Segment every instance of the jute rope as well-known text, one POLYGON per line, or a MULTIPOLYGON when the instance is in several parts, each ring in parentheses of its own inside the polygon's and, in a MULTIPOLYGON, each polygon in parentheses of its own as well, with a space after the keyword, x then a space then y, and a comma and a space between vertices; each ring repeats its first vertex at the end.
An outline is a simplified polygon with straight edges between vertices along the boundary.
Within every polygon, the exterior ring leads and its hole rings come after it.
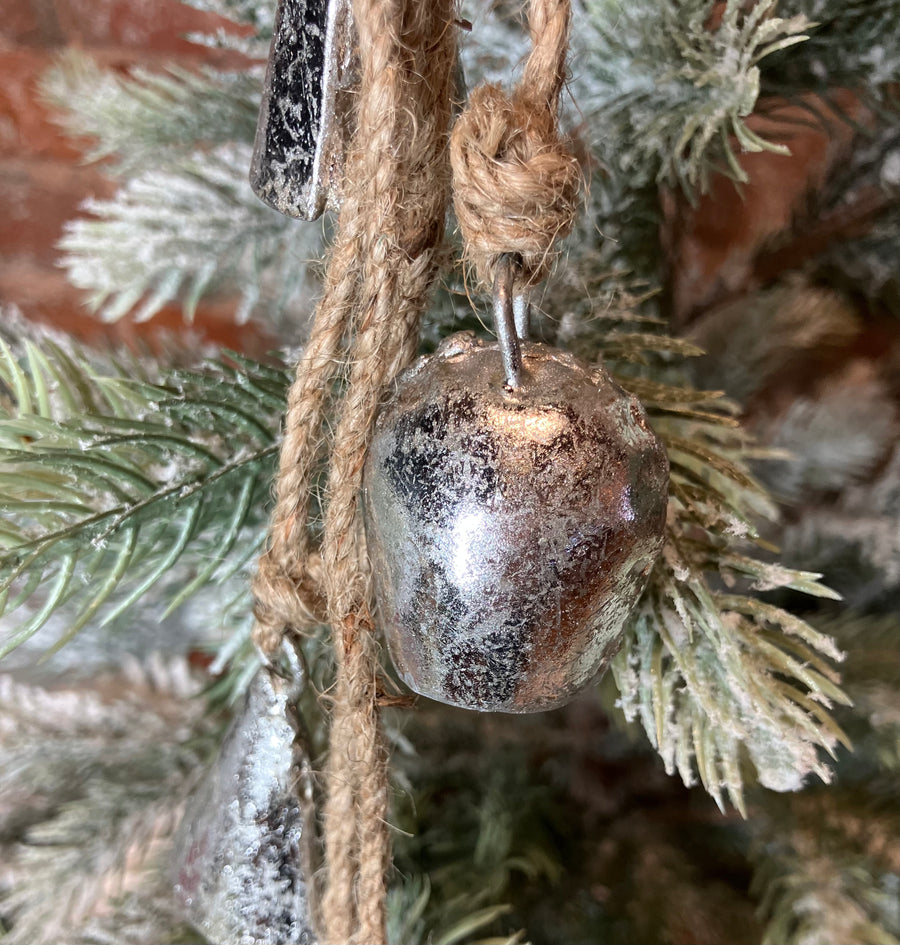
POLYGON ((496 85, 484 84, 471 93, 468 105, 454 126, 451 143, 455 211, 464 241, 466 257, 483 286, 492 286, 497 259, 504 253, 519 253, 522 263, 520 279, 529 286, 546 277, 554 261, 553 242, 568 233, 574 222, 583 175, 567 141, 560 137, 557 122, 559 98, 563 86, 571 15, 569 0, 531 0, 528 17, 532 46, 520 81, 509 95, 496 85))
MULTIPOLYGON (((447 137, 455 56, 454 0, 353 0, 361 62, 356 131, 346 164, 343 204, 315 322, 289 394, 269 540, 255 577, 255 642, 264 653, 275 654, 286 636, 327 620, 332 629, 336 666, 324 817, 325 883, 319 918, 322 940, 333 945, 378 945, 385 942, 385 872, 389 860, 387 755, 378 718, 378 671, 369 576, 359 506, 362 469, 383 390, 416 352, 420 313, 438 270, 449 184, 447 137), (309 520, 314 485, 326 456, 325 522, 320 547, 312 538, 309 520), (343 390, 335 431, 326 428, 326 418, 333 414, 336 387, 343 390)), ((569 19, 568 0, 535 0, 529 14, 534 46, 521 81, 510 97, 491 85, 475 90, 452 138, 457 213, 470 259, 481 279, 490 283, 497 256, 510 251, 521 253, 526 280, 537 281, 550 267, 552 241, 571 227, 580 180, 578 166, 557 133, 558 100, 563 81, 569 19)))
POLYGON ((356 133, 347 160, 343 202, 321 302, 289 395, 269 541, 254 582, 256 624, 253 639, 265 653, 275 653, 284 637, 327 619, 332 629, 337 667, 324 812, 325 882, 320 919, 322 940, 335 945, 375 945, 385 942, 385 873, 389 855, 386 752, 377 715, 378 676, 366 556, 358 505, 362 469, 378 404, 386 386, 416 351, 419 316, 438 270, 449 188, 447 141, 455 51, 452 0, 355 0, 354 9, 361 61, 356 133), (325 453, 329 458, 322 548, 316 547, 308 527, 313 486, 325 453), (344 390, 335 431, 324 428, 334 406, 332 390, 340 380, 344 390))

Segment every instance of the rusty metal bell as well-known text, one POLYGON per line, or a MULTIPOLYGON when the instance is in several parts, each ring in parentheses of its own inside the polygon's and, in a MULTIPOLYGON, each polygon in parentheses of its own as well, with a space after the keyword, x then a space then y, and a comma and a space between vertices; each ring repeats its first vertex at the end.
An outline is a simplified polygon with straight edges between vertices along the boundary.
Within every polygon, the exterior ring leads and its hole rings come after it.
POLYGON ((522 305, 511 305, 507 292, 495 292, 499 344, 483 343, 471 333, 456 334, 406 372, 379 417, 364 474, 366 529, 381 623, 397 673, 416 692, 445 703, 481 711, 534 712, 561 706, 602 671, 619 648, 624 622, 637 601, 663 545, 669 470, 667 456, 638 401, 615 384, 601 367, 591 367, 559 349, 526 341, 522 305))

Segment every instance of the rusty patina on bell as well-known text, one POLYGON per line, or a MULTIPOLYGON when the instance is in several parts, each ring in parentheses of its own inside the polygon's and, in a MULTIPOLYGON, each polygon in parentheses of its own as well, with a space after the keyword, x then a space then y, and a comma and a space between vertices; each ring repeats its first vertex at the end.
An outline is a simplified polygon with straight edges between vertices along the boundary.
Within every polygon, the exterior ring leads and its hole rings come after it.
POLYGON ((434 355, 420 361, 400 379, 396 393, 380 414, 365 471, 364 494, 368 542, 381 621, 398 675, 416 692, 449 704, 482 711, 535 712, 563 705, 605 668, 619 646, 624 622, 637 600, 663 544, 669 471, 667 457, 639 402, 616 385, 602 368, 591 368, 570 355, 546 345, 521 342, 514 358, 467 332, 450 337, 434 355))

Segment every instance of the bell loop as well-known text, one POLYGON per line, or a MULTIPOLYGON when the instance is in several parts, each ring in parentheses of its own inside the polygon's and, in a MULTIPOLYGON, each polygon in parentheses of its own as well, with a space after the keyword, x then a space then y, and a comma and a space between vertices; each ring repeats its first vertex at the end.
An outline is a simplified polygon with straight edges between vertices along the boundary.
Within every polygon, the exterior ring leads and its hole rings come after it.
POLYGON ((494 321, 505 372, 507 386, 514 389, 521 387, 523 365, 522 361, 521 342, 528 340, 530 325, 530 299, 525 288, 516 289, 516 280, 521 268, 521 260, 517 254, 506 253, 501 255, 496 265, 493 289, 493 309, 494 321))
POLYGON ((513 310, 516 333, 520 341, 526 341, 530 340, 530 329, 531 305, 530 294, 524 289, 513 296, 513 310))

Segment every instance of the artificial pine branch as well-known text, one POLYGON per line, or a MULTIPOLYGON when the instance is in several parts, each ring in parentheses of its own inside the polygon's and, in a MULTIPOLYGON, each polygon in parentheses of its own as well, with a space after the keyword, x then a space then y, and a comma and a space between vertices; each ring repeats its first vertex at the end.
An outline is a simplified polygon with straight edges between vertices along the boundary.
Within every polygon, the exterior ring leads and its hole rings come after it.
POLYGON ((656 0, 629 3, 588 2, 573 33, 573 71, 570 84, 574 106, 568 118, 588 150, 586 162, 590 175, 590 201, 582 230, 570 242, 588 273, 616 268, 646 281, 650 287, 661 287, 664 265, 660 236, 661 202, 667 191, 695 200, 715 175, 724 174, 739 182, 746 174, 738 160, 740 152, 766 150, 784 153, 783 145, 753 133, 748 120, 758 103, 760 84, 782 44, 790 47, 782 56, 803 57, 810 23, 802 14, 778 18, 774 0, 759 3, 656 0))
MULTIPOLYGON (((608 351, 611 370, 646 395, 649 413, 670 454, 672 481, 668 547, 614 669, 627 716, 640 718, 668 766, 692 784, 695 771, 721 805, 724 791, 743 810, 740 746, 749 751, 762 783, 778 788, 795 787, 811 772, 827 780, 828 770, 815 751, 846 740, 826 709, 843 698, 832 673, 814 654, 840 658, 828 640, 786 613, 741 596, 716 597, 707 575, 765 590, 783 587, 833 597, 811 574, 777 567, 737 552, 735 541, 755 539, 754 518, 772 508, 740 459, 746 440, 718 395, 652 380, 656 363, 698 351, 646 323, 635 333, 632 318, 607 317, 589 322, 583 331, 608 351)), ((159 385, 84 374, 81 393, 62 424, 54 418, 46 383, 54 368, 33 346, 25 346, 30 375, 7 352, 4 377, 18 399, 4 427, 13 528, 6 537, 5 584, 12 592, 11 610, 52 582, 48 597, 6 644, 7 650, 32 635, 63 602, 72 607, 72 624, 62 643, 93 618, 116 592, 124 591, 102 618, 111 621, 164 576, 189 548, 210 560, 175 598, 172 607, 214 577, 232 550, 240 564, 256 549, 261 536, 240 538, 246 520, 261 521, 266 478, 276 451, 274 431, 256 421, 261 412, 280 410, 287 374, 244 362, 239 368, 176 373, 159 385), (92 502, 71 501, 86 480, 94 483, 92 502), (147 477, 146 468, 173 471, 174 478, 147 477), (233 501, 226 515, 219 503, 225 495, 233 501), (76 579, 83 573, 89 593, 76 579)), ((78 367, 68 359, 68 372, 78 380, 78 367)))
POLYGON ((6 869, 0 889, 0 914, 12 920, 12 929, 2 936, 4 943, 35 945, 65 941, 80 945, 102 940, 101 929, 123 900, 132 912, 134 943, 167 941, 178 926, 165 872, 166 857, 180 808, 215 747, 217 728, 195 696, 197 687, 182 659, 152 661, 146 670, 134 664, 124 676, 91 681, 90 687, 23 685, 4 675, 0 679, 0 791, 9 804, 0 809, 0 844, 6 869))
POLYGON ((187 5, 199 10, 215 14, 231 22, 250 27, 250 31, 233 32, 219 28, 213 33, 192 33, 187 37, 194 43, 215 48, 232 50, 258 61, 264 61, 268 53, 272 34, 275 9, 273 4, 257 0, 183 0, 187 5))
POLYGON ((66 605, 71 623, 58 647, 92 619, 108 623, 143 596, 173 568, 191 562, 193 572, 167 606, 171 610, 209 582, 224 582, 250 558, 261 542, 264 506, 277 453, 277 424, 288 380, 284 372, 238 358, 194 371, 170 370, 156 383, 135 377, 125 364, 111 357, 100 371, 85 358, 46 342, 44 352, 26 341, 21 364, 5 344, 0 347, 0 378, 10 394, 0 405, 0 460, 2 464, 4 526, 0 532, 0 612, 7 613, 32 603, 32 613, 2 644, 5 653, 35 633, 58 607, 66 605))
POLYGON ((896 525, 900 509, 900 450, 896 447, 900 427, 895 366, 898 349, 881 341, 884 324, 861 318, 844 294, 814 286, 803 277, 711 310, 692 327, 691 338, 709 353, 689 363, 691 377, 708 379, 749 404, 748 422, 763 447, 776 453, 770 460, 753 466, 761 481, 786 505, 783 524, 766 530, 766 537, 782 546, 784 558, 829 574, 830 583, 844 595, 851 607, 891 607, 900 583, 900 537, 896 525), (853 351, 852 357, 838 361, 842 351, 853 351))
POLYGON ((775 449, 783 451, 786 457, 765 470, 767 485, 780 499, 793 505, 830 493, 835 493, 865 478, 890 451, 900 432, 900 413, 889 385, 868 364, 849 364, 843 371, 822 381, 812 395, 799 395, 779 414, 762 419, 757 426, 758 436, 775 449))
POLYGON ((848 654, 843 671, 845 687, 853 702, 853 710, 841 710, 840 720, 853 738, 855 749, 852 756, 845 755, 838 771, 840 781, 846 785, 861 788, 871 797, 897 803, 894 777, 900 770, 900 702, 896 699, 900 685, 900 650, 897 645, 900 634, 900 616, 896 611, 884 613, 864 613, 847 610, 817 618, 817 626, 824 632, 829 633, 848 654))
MULTIPOLYGON (((98 138, 94 154, 112 157, 135 174, 113 200, 90 203, 86 208, 100 219, 73 222, 62 244, 72 282, 87 291, 92 305, 107 319, 114 320, 139 305, 138 318, 149 318, 167 302, 180 298, 189 317, 200 298, 210 287, 240 287, 239 319, 247 317, 265 297, 270 313, 301 306, 306 260, 319 255, 319 230, 285 220, 253 198, 245 176, 254 127, 246 102, 254 79, 241 75, 111 77, 71 61, 52 74, 45 90, 61 107, 72 101, 82 102, 64 123, 68 131, 98 138)), ((640 9, 613 4, 596 5, 574 35, 588 39, 576 52, 582 67, 572 83, 580 108, 590 121, 590 142, 605 171, 594 180, 605 235, 616 236, 616 219, 627 213, 634 231, 642 214, 653 227, 656 214, 647 204, 660 181, 703 190, 711 172, 722 168, 742 180, 729 135, 745 150, 779 147, 756 137, 743 120, 755 105, 759 84, 759 62, 786 45, 800 42, 807 21, 800 16, 787 20, 771 17, 774 0, 765 0, 747 14, 738 0, 728 0, 719 26, 710 30, 711 2, 692 0, 689 10, 668 0, 640 9)), ((203 5, 253 24, 260 39, 268 31, 271 11, 265 3, 203 5)), ((477 42, 464 49, 471 82, 502 70, 477 42)), ((505 70, 514 57, 516 30, 508 23, 485 23, 481 33, 501 36, 505 70)))
POLYGON ((171 65, 162 73, 134 67, 127 77, 99 67, 89 56, 75 50, 66 53, 41 81, 42 96, 57 112, 57 122, 68 136, 89 141, 84 154, 86 161, 108 160, 104 172, 125 177, 180 159, 191 158, 200 147, 208 149, 235 141, 253 141, 262 83, 258 71, 222 72, 205 69, 199 73, 171 65))
POLYGON ((534 782, 528 775, 525 743, 497 738, 488 750, 474 756, 455 742, 484 737, 479 717, 473 717, 470 731, 465 724, 454 733, 452 725, 440 728, 443 706, 426 706, 412 719, 388 716, 389 729, 399 738, 395 776, 400 793, 392 811, 392 822, 399 828, 393 849, 397 873, 391 891, 392 911, 389 937, 392 945, 472 942, 521 943, 524 932, 485 938, 487 930, 509 929, 513 907, 509 900, 516 888, 527 882, 558 884, 565 876, 566 866, 553 847, 564 816, 547 785, 534 782), (421 749, 411 750, 404 734, 411 727, 421 749))
POLYGON ((763 945, 895 945, 900 939, 900 901, 898 894, 900 815, 895 776, 900 767, 900 709, 896 697, 900 682, 900 653, 896 647, 900 622, 896 614, 873 616, 849 611, 818 619, 816 623, 848 651, 843 681, 855 707, 837 713, 854 739, 854 754, 843 753, 837 770, 838 784, 832 789, 811 788, 791 798, 768 799, 763 808, 761 798, 751 826, 755 839, 750 853, 755 865, 753 891, 760 899, 760 912, 766 923, 763 945))
POLYGON ((895 111, 899 103, 896 82, 900 69, 900 49, 895 39, 900 33, 900 6, 893 0, 781 0, 780 9, 789 16, 804 16, 816 27, 811 30, 807 46, 799 56, 787 53, 773 57, 762 79, 765 92, 781 95, 801 94, 818 89, 826 95, 837 89, 851 89, 861 93, 871 105, 895 111))
MULTIPOLYGON (((800 13, 823 22, 823 11, 873 13, 846 34, 831 28, 827 53, 863 77, 896 3, 782 2, 778 22, 768 2, 746 17, 747 4, 728 2, 722 26, 709 19, 717 4, 676 5, 653 2, 595 5, 596 32, 581 20, 573 88, 593 149, 593 189, 585 226, 570 245, 570 268, 546 296, 545 334, 592 361, 603 355, 622 385, 642 398, 673 459, 668 549, 637 612, 614 670, 623 709, 641 722, 669 768, 690 783, 699 777, 721 806, 726 796, 741 807, 751 759, 760 783, 796 789, 807 775, 831 776, 822 751, 839 754, 844 730, 860 745, 861 771, 896 770, 896 718, 889 713, 897 680, 879 677, 870 689, 854 689, 854 655, 874 638, 821 623, 816 629, 758 597, 779 588, 825 595, 816 575, 773 565, 756 529, 774 507, 747 466, 756 453, 727 398, 688 386, 684 361, 698 346, 668 336, 656 298, 629 298, 629 273, 609 273, 613 257, 658 285, 659 179, 695 189, 728 161, 728 149, 760 144, 721 137, 755 105, 757 80, 775 90, 786 63, 811 76, 819 67, 813 39, 754 63, 755 47, 799 39, 800 13), (831 665, 839 649, 825 634, 833 631, 848 652, 847 687, 861 712, 850 712, 831 665), (634 120, 620 107, 623 98, 634 97, 634 120)), ((261 535, 275 419, 282 410, 286 373, 244 363, 125 379, 114 365, 105 369, 49 347, 25 349, 21 368, 6 367, 2 391, 19 489, 27 473, 43 491, 10 502, 46 497, 67 504, 3 526, 0 542, 42 542, 68 526, 88 537, 87 517, 120 509, 121 529, 111 533, 113 552, 135 527, 140 539, 101 616, 156 571, 154 587, 215 581, 256 549, 261 535), (245 484, 255 461, 260 473, 226 562, 218 559, 233 519, 232 490, 215 491, 215 463, 245 484), (214 412, 199 416, 190 405, 214 392, 259 419, 271 440, 214 412), (177 537, 185 523, 178 500, 156 495, 177 484, 198 489, 198 523, 182 550, 177 537), (142 520, 136 482, 116 479, 123 470, 150 480, 159 518, 142 520), (271 398, 244 400, 244 378, 263 372, 271 398), (126 442, 148 429, 171 444, 126 442), (108 443, 114 471, 98 464, 108 443)), ((143 316, 177 295, 190 306, 231 267, 248 309, 272 280, 286 279, 288 303, 302 306, 290 266, 319 240, 316 228, 265 218, 243 182, 250 151, 243 79, 233 76, 102 79, 112 109, 91 92, 94 75, 74 76, 81 102, 78 120, 133 177, 96 222, 73 227, 70 265, 114 316, 150 293, 143 316), (131 121, 134 141, 107 126, 131 121), (194 117, 185 107, 193 88, 202 107, 194 117), (212 215, 213 226, 196 226, 199 214, 212 215)), ((421 766, 398 753, 398 782, 425 790, 397 804, 398 819, 422 837, 397 839, 399 875, 392 894, 392 942, 456 941, 491 928, 524 876, 557 877, 556 836, 549 836, 534 785, 509 779, 519 759, 488 757, 499 781, 471 777, 464 746, 456 773, 436 753, 421 766)), ((870 927, 896 936, 884 909, 864 910, 892 880, 865 864, 844 883, 842 853, 814 872, 802 854, 811 848, 786 831, 768 876, 776 891, 765 907, 772 942, 781 934, 824 936, 842 923, 830 908, 809 925, 810 908, 836 888, 847 916, 861 903, 870 927)), ((699 892, 689 859, 639 812, 607 832, 635 843, 637 864, 618 892, 631 912, 650 912, 663 884, 678 891, 658 928, 638 914, 631 927, 676 941, 682 909, 691 911, 692 931, 703 926, 712 891, 699 892)), ((815 304, 765 332, 749 318, 735 359, 752 394, 786 363, 781 355, 820 343, 800 337, 820 316, 836 343, 853 333, 845 307, 815 304)), ((896 528, 890 529, 900 453, 881 472, 878 498, 868 486, 831 526, 816 533, 830 548, 857 529, 871 547, 876 589, 884 595, 897 561, 896 528)), ((30 613, 54 603, 38 585, 72 559, 75 616, 112 576, 114 558, 75 540, 51 542, 31 573, 30 613)), ((508 22, 478 24, 465 56, 471 85, 479 74, 507 78, 520 49, 517 29, 508 22)), ((266 0, 196 0, 196 5, 254 25, 247 42, 209 36, 206 41, 264 51, 273 5, 266 0)), ((175 925, 160 897, 141 902, 127 896, 83 941, 120 941, 150 915, 175 925)), ((478 316, 449 293, 439 297, 426 325, 425 348, 457 327, 478 327, 478 316)), ((237 631, 221 651, 215 670, 233 670, 220 685, 233 695, 257 666, 245 636, 237 631)), ((314 635, 302 644, 318 690, 328 683, 327 647, 314 635)), ((860 240, 859 252, 882 265, 896 246, 886 219, 877 253, 860 240)), ((44 758, 68 758, 60 740, 49 739, 44 758)), ((612 856, 591 833, 589 860, 612 856)), ((887 654, 897 629, 889 626, 877 639, 887 654)), ((890 185, 891 157, 886 152, 879 174, 890 185)), ((27 869, 16 877, 26 895, 32 881, 27 869)), ((554 827, 579 821, 570 808, 554 827)), ((717 388, 735 376, 725 364, 717 388)), ((857 673, 862 680, 878 676, 868 666, 857 673)), ((596 733, 581 731, 581 749, 596 733)))
POLYGON ((111 200, 89 200, 83 208, 93 216, 70 222, 60 244, 71 283, 86 290, 89 304, 104 320, 113 321, 132 311, 137 321, 149 319, 168 303, 178 300, 189 322, 201 298, 211 291, 239 293, 235 319, 242 323, 264 302, 270 318, 305 312, 304 291, 307 287, 307 263, 320 255, 321 230, 300 226, 260 202, 252 192, 247 177, 261 85, 259 71, 198 74, 175 68, 161 75, 135 69, 127 78, 100 69, 83 55, 71 53, 44 78, 43 96, 61 111, 60 123, 67 134, 96 142, 87 151, 88 160, 108 159, 106 169, 126 181, 111 200))
POLYGON ((578 103, 592 118, 592 144, 612 175, 626 174, 633 188, 649 183, 677 186, 689 194, 706 189, 712 171, 727 173, 739 182, 747 179, 735 156, 735 150, 786 152, 783 146, 759 137, 744 121, 755 107, 760 85, 760 62, 778 51, 805 41, 809 22, 802 14, 788 19, 774 17, 777 0, 762 0, 751 5, 735 0, 716 5, 706 0, 662 0, 652 3, 589 2, 589 18, 578 49, 579 60, 592 85, 578 103))
MULTIPOLYGON (((849 484, 835 501, 799 508, 793 521, 784 528, 782 544, 793 560, 802 560, 812 567, 826 569, 849 603, 856 608, 895 609, 900 598, 900 532, 896 526, 900 515, 900 447, 895 443, 893 449, 875 469, 875 476, 869 481, 849 484)), ((839 443, 839 437, 835 436, 832 442, 839 443)))
POLYGON ((813 790, 769 806, 755 852, 757 866, 753 890, 760 898, 760 911, 767 923, 761 945, 896 945, 900 940, 900 907, 898 903, 897 873, 900 868, 894 839, 900 834, 900 809, 895 802, 875 806, 856 791, 813 790))
MULTIPOLYGON (((900 235, 900 94, 872 103, 867 85, 850 91, 842 89, 832 96, 822 92, 823 105, 811 119, 830 137, 840 121, 850 125, 853 130, 852 142, 841 159, 835 162, 824 183, 807 197, 804 207, 796 214, 790 229, 759 254, 753 266, 753 279, 766 286, 792 270, 805 269, 814 279, 848 287, 896 314, 900 311, 900 286, 893 255, 900 235), (852 115, 834 105, 838 93, 843 96, 852 115)), ((809 104, 809 97, 791 101, 794 106, 809 104)))
POLYGON ((821 348, 829 353, 836 353, 852 342, 860 327, 860 319, 848 299, 833 290, 813 285, 801 278, 767 288, 751 295, 717 306, 702 316, 692 325, 689 338, 706 353, 686 365, 689 377, 727 392, 728 396, 746 405, 756 397, 797 358, 821 348))
POLYGON ((60 243, 71 282, 86 291, 88 303, 104 320, 113 321, 134 310, 135 321, 148 320, 170 301, 179 300, 187 320, 191 320, 201 298, 212 290, 239 295, 234 320, 244 322, 263 305, 276 323, 290 314, 296 317, 306 311, 307 263, 317 255, 321 237, 316 229, 300 227, 261 203, 252 192, 245 176, 251 153, 249 144, 241 142, 196 152, 130 178, 111 200, 88 200, 84 208, 95 216, 70 222, 60 243))
POLYGON ((722 807, 725 795, 744 812, 744 753, 753 761, 759 783, 778 790, 796 790, 810 773, 829 781, 832 775, 819 750, 833 755, 837 744, 849 741, 828 710, 847 701, 828 662, 842 657, 830 639, 796 617, 747 593, 787 588, 827 599, 838 596, 819 583, 820 574, 794 570, 753 557, 759 521, 777 515, 765 490, 750 473, 747 459, 756 452, 734 416, 735 406, 716 391, 697 391, 685 381, 684 360, 701 353, 691 342, 670 337, 660 325, 644 319, 642 332, 633 332, 634 315, 612 306, 600 315, 590 315, 562 290, 561 306, 572 305, 563 324, 565 343, 577 351, 600 353, 619 384, 643 398, 652 425, 667 447, 671 468, 667 545, 612 668, 627 719, 640 721, 670 774, 677 771, 688 786, 698 778, 722 807))

